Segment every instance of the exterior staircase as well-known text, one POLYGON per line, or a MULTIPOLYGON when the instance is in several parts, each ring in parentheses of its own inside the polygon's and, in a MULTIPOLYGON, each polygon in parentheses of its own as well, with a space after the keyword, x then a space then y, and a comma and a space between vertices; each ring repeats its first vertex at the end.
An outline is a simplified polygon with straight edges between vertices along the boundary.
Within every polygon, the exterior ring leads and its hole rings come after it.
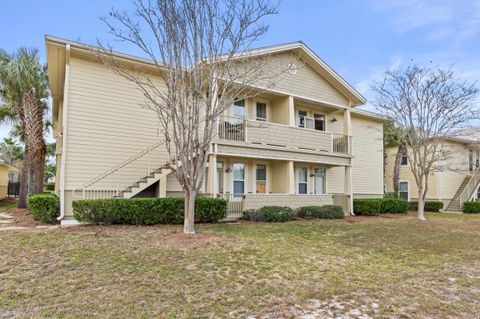
POLYGON ((480 184, 480 167, 473 172, 473 174, 466 177, 465 178, 458 189, 452 200, 447 207, 446 211, 462 211, 463 207, 463 203, 472 199, 474 195, 480 184))
POLYGON ((453 198, 449 204, 446 210, 447 211, 449 211, 458 212, 462 210, 462 208, 460 204, 460 195, 464 190, 466 186, 470 180, 471 176, 466 176, 459 187, 453 198))
POLYGON ((154 144, 138 153, 137 153, 103 173, 90 180, 81 187, 74 190, 72 195, 86 199, 126 198, 133 197, 172 172, 167 166, 169 160, 168 155, 163 142, 154 144), (81 196, 77 195, 81 190, 81 196))
POLYGON ((167 176, 167 175, 171 173, 170 169, 163 168, 159 168, 135 183, 119 193, 119 197, 127 198, 131 198, 156 182, 167 176))

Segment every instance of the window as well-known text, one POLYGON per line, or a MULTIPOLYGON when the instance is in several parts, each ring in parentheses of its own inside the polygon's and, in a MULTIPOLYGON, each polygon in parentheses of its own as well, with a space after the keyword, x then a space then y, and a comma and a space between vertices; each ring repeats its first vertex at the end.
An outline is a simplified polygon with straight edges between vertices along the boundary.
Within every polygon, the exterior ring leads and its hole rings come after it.
POLYGON ((299 168, 298 171, 298 194, 307 194, 308 188, 308 172, 307 168, 299 168))
POLYGON ((326 169, 322 168, 315 168, 314 170, 315 184, 315 194, 325 194, 326 192, 326 169))
POLYGON ((401 165, 408 165, 408 158, 407 151, 405 150, 402 151, 401 160, 401 165))
POLYGON ((409 201, 409 186, 408 182, 403 181, 405 182, 400 181, 399 184, 399 198, 403 199, 407 201, 409 201))
POLYGON ((234 163, 233 166, 233 193, 236 194, 245 194, 245 164, 241 163, 234 163))
POLYGON ((266 187, 267 173, 267 169, 266 165, 256 165, 256 193, 266 193, 266 187))
POLYGON ((298 127, 300 127, 304 128, 305 126, 305 119, 307 116, 307 112, 303 111, 298 111, 298 127))
POLYGON ((257 102, 256 105, 256 120, 261 121, 266 121, 267 119, 267 107, 266 103, 257 102))
POLYGON ((245 117, 245 101, 243 100, 235 100, 234 104, 233 105, 233 116, 243 118, 245 117))
POLYGON ((314 114, 314 129, 317 130, 321 131, 325 131, 325 116, 321 114, 314 114))

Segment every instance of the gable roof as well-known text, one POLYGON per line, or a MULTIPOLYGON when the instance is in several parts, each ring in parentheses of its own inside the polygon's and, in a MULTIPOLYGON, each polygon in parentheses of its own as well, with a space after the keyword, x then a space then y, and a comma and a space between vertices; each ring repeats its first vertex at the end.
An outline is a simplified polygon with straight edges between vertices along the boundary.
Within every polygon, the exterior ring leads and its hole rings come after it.
MULTIPOLYGON (((262 47, 237 53, 236 57, 240 59, 243 58, 292 51, 299 55, 304 61, 324 78, 328 82, 349 100, 352 106, 357 106, 365 103, 366 99, 324 61, 302 41, 298 41, 284 44, 262 47)), ((64 74, 61 65, 65 63, 65 47, 67 44, 74 48, 82 51, 87 54, 94 54, 93 52, 98 49, 97 47, 73 41, 45 35, 45 39, 47 50, 47 58, 49 66, 49 73, 55 71, 59 72, 56 83, 51 76, 50 83, 52 95, 62 95, 64 74)), ((153 61, 143 58, 118 52, 111 52, 114 57, 148 65, 154 65, 153 61)))
POLYGON ((240 58, 252 57, 283 52, 292 51, 296 52, 299 56, 305 60, 310 67, 320 74, 331 84, 351 101, 353 106, 357 106, 366 103, 367 99, 363 96, 335 71, 311 49, 302 41, 297 41, 288 43, 263 47, 237 53, 236 57, 240 58))

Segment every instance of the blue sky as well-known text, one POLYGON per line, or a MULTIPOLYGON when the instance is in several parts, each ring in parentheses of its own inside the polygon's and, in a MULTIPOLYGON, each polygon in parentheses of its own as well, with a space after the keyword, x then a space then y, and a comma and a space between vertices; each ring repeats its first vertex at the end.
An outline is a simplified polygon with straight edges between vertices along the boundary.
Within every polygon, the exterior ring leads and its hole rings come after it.
MULTIPOLYGON (((372 81, 380 78, 385 69, 402 67, 410 64, 452 66, 459 76, 470 81, 480 81, 480 0, 282 0, 279 15, 269 18, 270 30, 257 45, 261 46, 302 40, 368 99, 372 97, 369 87, 372 81)), ((110 38, 103 23, 98 19, 112 7, 128 8, 131 1, 97 0, 69 1, 50 0, 18 0, 3 2, 0 23, 0 47, 11 52, 20 46, 39 47, 42 59, 45 60, 44 34, 47 34, 93 44, 97 38, 108 42, 110 38)), ((136 53, 125 46, 117 43, 116 49, 128 53, 136 53)), ((4 124, 0 128, 0 139, 8 134, 8 128, 4 124)), ((364 108, 374 110, 368 103, 364 108)))

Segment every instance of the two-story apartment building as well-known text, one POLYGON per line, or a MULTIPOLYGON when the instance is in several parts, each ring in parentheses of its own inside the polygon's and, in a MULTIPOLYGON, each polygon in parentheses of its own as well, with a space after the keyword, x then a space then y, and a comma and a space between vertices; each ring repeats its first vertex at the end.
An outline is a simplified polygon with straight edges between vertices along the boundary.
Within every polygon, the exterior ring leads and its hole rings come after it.
MULTIPOLYGON (((436 169, 429 178, 429 186, 427 192, 427 200, 443 201, 445 211, 461 211, 463 203, 468 200, 479 198, 479 193, 478 189, 480 181, 480 142, 473 134, 469 137, 450 138, 442 143, 442 149, 445 154, 445 159, 436 164, 436 169)), ((399 173, 399 185, 398 195, 406 200, 418 200, 418 189, 408 161, 408 157, 405 150, 400 158, 399 173)), ((391 147, 386 149, 385 182, 386 192, 393 192, 393 177, 397 147, 391 147)))
MULTIPOLYGON (((301 41, 254 50, 248 54, 280 57, 294 53, 300 57, 293 68, 271 89, 249 98, 240 97, 218 120, 216 133, 211 145, 204 188, 204 194, 226 197, 230 203, 231 216, 239 216, 242 210, 269 205, 285 205, 293 208, 306 205, 341 204, 350 213, 353 197, 380 197, 383 190, 383 117, 354 108, 365 103, 365 99, 301 41)), ((49 78, 53 99, 54 134, 57 141, 57 193, 60 197, 63 222, 72 218, 71 202, 76 199, 93 198, 148 196, 177 196, 181 194, 181 188, 174 175, 162 166, 167 153, 158 134, 158 121, 155 114, 140 107, 143 97, 133 84, 109 70, 96 56, 92 48, 85 45, 52 37, 46 37, 49 78)), ((146 68, 151 67, 151 61, 118 53, 114 57, 124 63, 146 68)), ((158 75, 159 84, 163 81, 158 75)))

